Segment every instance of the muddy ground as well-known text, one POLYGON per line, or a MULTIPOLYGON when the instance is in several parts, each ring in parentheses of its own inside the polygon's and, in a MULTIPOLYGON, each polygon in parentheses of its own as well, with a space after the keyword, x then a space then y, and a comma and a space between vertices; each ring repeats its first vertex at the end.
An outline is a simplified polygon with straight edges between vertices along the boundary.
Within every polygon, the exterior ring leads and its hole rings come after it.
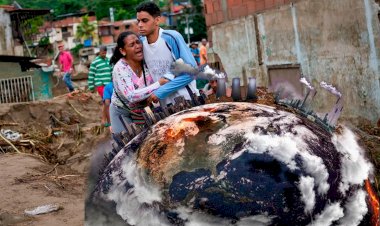
MULTIPOLYGON (((63 225, 75 226, 84 224, 84 203, 88 184, 94 182, 86 180, 89 173, 93 179, 98 173, 100 163, 104 153, 110 150, 110 130, 101 126, 101 101, 97 94, 80 92, 67 95, 63 95, 47 101, 19 104, 0 105, 0 129, 8 129, 22 134, 22 138, 17 141, 11 142, 13 147, 0 137, 0 188, 2 192, 0 196, 0 225, 38 226, 63 225), (47 204, 56 204, 60 207, 58 211, 31 217, 25 215, 23 211, 47 204), (97 162, 90 168, 90 161, 97 162)), ((376 167, 377 175, 380 176, 380 128, 364 119, 359 119, 359 123, 350 126, 357 133, 361 143, 376 167)), ((262 89, 258 89, 259 103, 273 105, 273 96, 268 94, 262 89)), ((377 193, 379 189, 376 181, 377 193)))
MULTIPOLYGON (((110 131, 101 125, 101 99, 95 93, 83 93, 79 92, 68 95, 62 95, 51 100, 31 103, 1 105, 0 112, 0 129, 7 129, 23 135, 20 140, 12 142, 14 149, 4 139, 0 138, 0 186, 2 193, 0 197, 0 225, 34 225, 38 226, 65 225, 84 225, 84 201, 87 188, 86 184, 87 176, 90 171, 90 160, 99 147, 104 149, 104 144, 110 144, 110 131), (26 217, 23 211, 47 204, 56 204, 60 207, 59 211, 33 217, 26 217)), ((100 153, 106 150, 99 150, 100 153)))

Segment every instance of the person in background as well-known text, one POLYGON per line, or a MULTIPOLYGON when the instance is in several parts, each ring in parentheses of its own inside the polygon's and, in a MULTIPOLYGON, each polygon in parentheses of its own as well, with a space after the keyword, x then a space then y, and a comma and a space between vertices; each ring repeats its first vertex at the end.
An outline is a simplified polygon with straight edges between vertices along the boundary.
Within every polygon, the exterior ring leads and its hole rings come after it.
MULTIPOLYGON (((206 96, 215 95, 216 95, 217 91, 218 83, 217 78, 213 78, 205 85, 202 91, 206 96)), ((226 96, 231 98, 232 90, 230 87, 226 86, 226 96)))
POLYGON ((203 89, 203 93, 207 96, 211 95, 216 94, 217 90, 217 79, 212 79, 214 80, 211 80, 205 85, 203 89))
POLYGON ((88 88, 91 92, 92 91, 96 88, 97 91, 101 98, 103 98, 104 86, 111 82, 111 78, 112 68, 110 64, 109 60, 106 56, 107 52, 107 47, 102 45, 99 49, 99 54, 94 60, 91 64, 90 67, 88 77, 88 88))
POLYGON ((113 90, 113 83, 111 82, 104 87, 103 100, 103 118, 107 119, 104 121, 106 122, 102 122, 105 127, 110 127, 111 132, 112 132, 111 125, 110 116, 110 112, 109 112, 111 101, 113 90))
POLYGON ((200 65, 200 54, 199 56, 200 52, 198 46, 198 44, 194 42, 192 44, 191 42, 190 49, 198 66, 200 65))
POLYGON ((64 81, 70 93, 74 91, 74 88, 72 84, 71 77, 75 70, 73 66, 73 58, 70 52, 65 50, 64 47, 64 43, 60 43, 58 46, 59 54, 59 58, 60 72, 63 77, 63 81, 64 81))
POLYGON ((156 90, 169 81, 168 80, 161 78, 155 83, 150 72, 143 61, 143 47, 138 35, 130 31, 120 33, 117 41, 117 45, 110 61, 111 65, 113 65, 112 77, 114 89, 111 100, 110 111, 110 118, 112 130, 113 133, 119 133, 125 129, 121 120, 120 117, 123 117, 127 123, 134 123, 139 126, 143 126, 145 123, 143 116, 142 117, 143 110, 148 104, 147 98, 156 90))
POLYGON ((159 27, 161 19, 161 12, 158 6, 153 2, 142 2, 136 9, 139 32, 142 37, 144 59, 154 80, 158 82, 161 77, 165 77, 170 81, 153 92, 149 100, 156 103, 160 99, 162 104, 166 105, 174 103, 174 98, 178 96, 182 96, 187 100, 195 102, 195 98, 199 95, 199 91, 196 87, 196 83, 193 77, 187 74, 175 77, 170 71, 172 63, 181 58, 185 63, 190 65, 195 68, 197 67, 195 60, 188 46, 185 42, 181 34, 174 30, 165 30, 159 27))
POLYGON ((201 42, 200 51, 200 65, 203 65, 208 63, 207 54, 207 41, 204 37, 201 42))
MULTIPOLYGON (((193 54, 194 57, 196 61, 198 66, 200 66, 200 51, 197 43, 193 42, 190 49, 193 54)), ((207 80, 201 79, 196 79, 196 86, 198 90, 200 90, 201 93, 204 87, 208 82, 207 80)))

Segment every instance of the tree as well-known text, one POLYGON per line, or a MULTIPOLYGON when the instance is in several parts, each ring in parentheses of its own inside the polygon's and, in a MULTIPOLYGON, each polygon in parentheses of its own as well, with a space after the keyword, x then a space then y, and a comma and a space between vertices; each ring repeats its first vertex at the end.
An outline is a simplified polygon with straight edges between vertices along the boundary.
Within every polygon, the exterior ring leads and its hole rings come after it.
MULTIPOLYGON (((80 12, 80 10, 84 7, 85 7, 84 3, 82 1, 74 0, 17 0, 17 1, 23 8, 42 9, 53 9, 53 16, 56 16, 69 13, 75 13, 80 12)), ((7 4, 12 4, 13 0, 5 0, 9 3, 7 4)))
POLYGON ((182 35, 185 39, 186 41, 187 34, 185 34, 186 23, 186 19, 185 15, 188 14, 189 21, 189 27, 193 28, 194 33, 190 35, 191 42, 192 41, 199 41, 203 38, 207 38, 207 30, 205 22, 205 19, 203 15, 203 6, 201 2, 201 0, 191 0, 191 8, 185 8, 184 11, 184 15, 179 18, 177 22, 177 29, 182 35))
POLYGON ((99 20, 103 18, 109 18, 109 10, 111 7, 115 9, 114 13, 115 17, 115 20, 122 20, 135 18, 136 16, 135 7, 142 1, 140 0, 91 0, 94 2, 92 6, 88 5, 87 7, 90 11, 91 10, 95 11, 98 21, 99 20))
POLYGON ((81 39, 83 39, 82 38, 86 40, 88 39, 92 39, 94 36, 94 32, 96 28, 94 24, 90 22, 89 21, 88 15, 86 15, 82 17, 82 22, 78 25, 76 34, 76 38, 81 39))
MULTIPOLYGON (((109 10, 111 7, 115 9, 115 20, 131 19, 136 17, 135 7, 142 1, 140 0, 88 0, 84 1, 72 0, 16 0, 23 8, 44 9, 48 8, 53 10, 53 16, 71 13, 77 13, 84 9, 95 12, 96 16, 98 20, 109 17, 109 10)), ((0 0, 0 4, 12 4, 13 0, 0 0)))
POLYGON ((33 18, 32 18, 21 22, 21 27, 25 41, 33 41, 35 35, 39 33, 39 28, 43 25, 44 21, 44 17, 42 16, 38 16, 33 18))

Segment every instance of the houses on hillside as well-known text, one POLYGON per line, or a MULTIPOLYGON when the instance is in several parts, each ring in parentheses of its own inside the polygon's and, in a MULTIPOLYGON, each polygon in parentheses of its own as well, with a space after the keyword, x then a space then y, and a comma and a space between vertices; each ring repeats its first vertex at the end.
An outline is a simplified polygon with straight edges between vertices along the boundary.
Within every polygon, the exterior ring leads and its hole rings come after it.
POLYGON ((38 99, 42 99, 49 96, 49 90, 43 85, 46 79, 38 70, 34 70, 32 69, 41 67, 31 62, 34 58, 29 47, 28 42, 29 38, 27 34, 28 24, 29 20, 39 16, 45 15, 50 13, 50 10, 42 9, 26 9, 15 6, 7 5, 0 5, 0 90, 0 103, 24 102, 38 99))

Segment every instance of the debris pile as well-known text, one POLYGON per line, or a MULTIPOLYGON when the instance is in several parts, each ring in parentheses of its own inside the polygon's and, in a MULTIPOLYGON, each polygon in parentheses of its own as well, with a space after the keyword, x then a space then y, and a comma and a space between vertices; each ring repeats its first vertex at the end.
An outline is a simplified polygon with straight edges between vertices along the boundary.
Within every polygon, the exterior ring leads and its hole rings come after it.
POLYGON ((2 105, 0 112, 0 153, 12 152, 32 154, 47 162, 54 164, 65 164, 70 157, 86 148, 86 143, 95 139, 99 135, 107 131, 100 123, 101 115, 101 101, 97 94, 82 92, 84 91, 76 91, 60 96, 48 101, 2 105))

